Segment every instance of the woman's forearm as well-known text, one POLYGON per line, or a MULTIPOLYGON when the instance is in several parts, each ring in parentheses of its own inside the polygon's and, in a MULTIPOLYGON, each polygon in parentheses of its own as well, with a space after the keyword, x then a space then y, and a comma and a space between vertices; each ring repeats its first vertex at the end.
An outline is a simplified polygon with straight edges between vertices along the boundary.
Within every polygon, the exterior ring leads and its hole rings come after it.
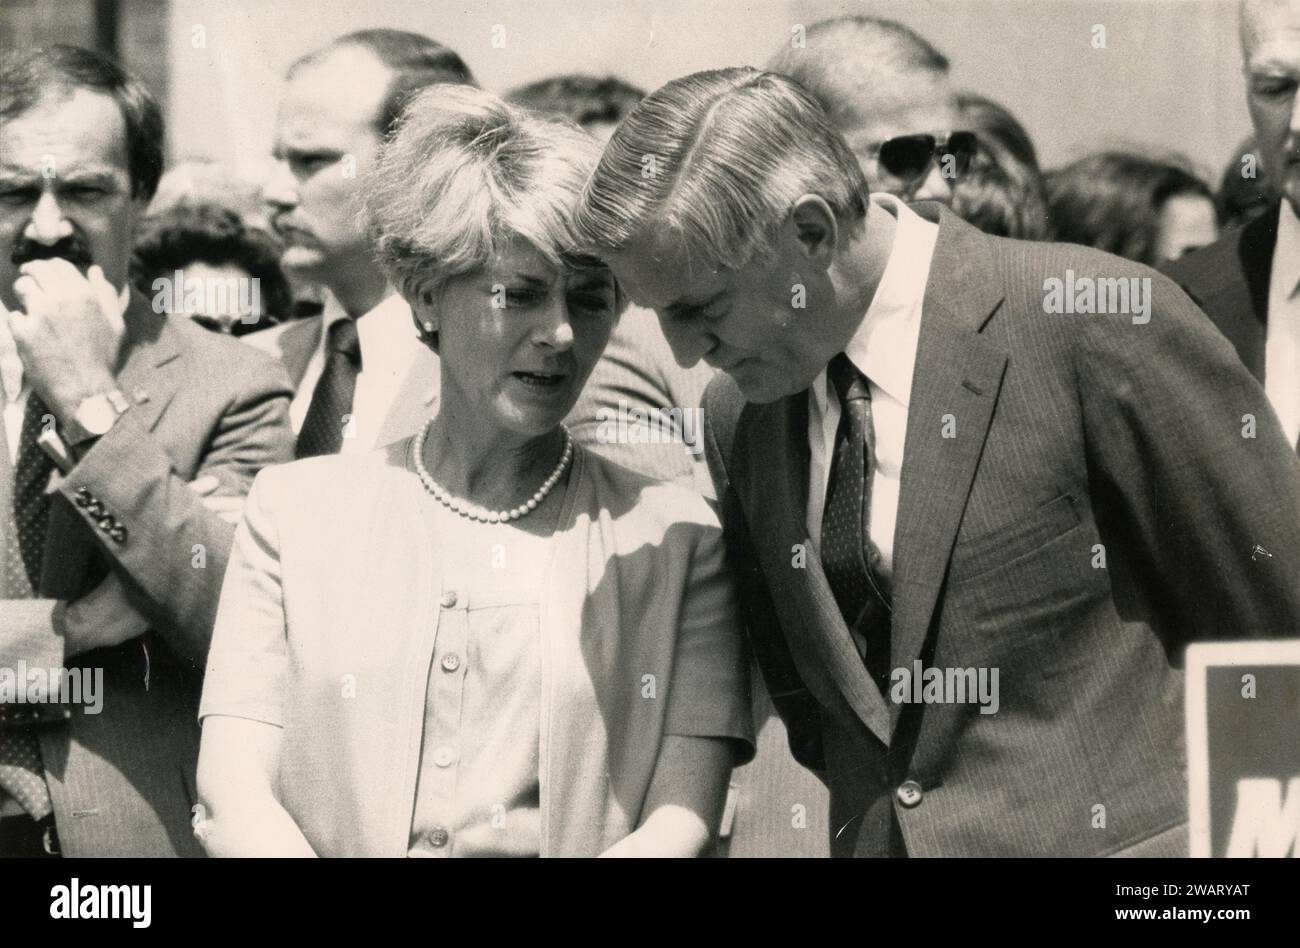
POLYGON ((646 799, 643 818, 636 830, 609 848, 602 856, 651 858, 656 857, 693 858, 708 854, 713 844, 725 797, 735 749, 728 739, 667 735, 663 741, 646 799))
POLYGON ((215 714, 204 719, 197 774, 200 799, 193 822, 195 835, 210 856, 261 857, 287 856, 307 857, 316 855, 301 830, 276 797, 272 789, 278 772, 278 752, 282 729, 269 723, 215 714))
POLYGON ((708 854, 714 841, 713 833, 698 813, 683 806, 666 805, 653 812, 635 831, 612 846, 601 854, 601 858, 695 858, 708 854))
POLYGON ((203 805, 207 812, 195 822, 195 835, 210 857, 312 857, 316 855, 300 829, 289 814, 268 791, 264 798, 244 800, 237 804, 205 801, 203 805))

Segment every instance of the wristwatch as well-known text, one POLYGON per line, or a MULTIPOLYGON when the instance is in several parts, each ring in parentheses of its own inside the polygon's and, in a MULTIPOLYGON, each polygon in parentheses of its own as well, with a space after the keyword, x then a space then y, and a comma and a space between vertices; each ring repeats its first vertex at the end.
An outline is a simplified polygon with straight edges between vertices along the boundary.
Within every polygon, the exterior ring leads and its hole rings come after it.
POLYGON ((121 415, 130 408, 130 402, 121 391, 115 389, 87 397, 79 403, 73 415, 71 429, 68 433, 70 442, 75 445, 87 440, 103 436, 111 429, 121 415))

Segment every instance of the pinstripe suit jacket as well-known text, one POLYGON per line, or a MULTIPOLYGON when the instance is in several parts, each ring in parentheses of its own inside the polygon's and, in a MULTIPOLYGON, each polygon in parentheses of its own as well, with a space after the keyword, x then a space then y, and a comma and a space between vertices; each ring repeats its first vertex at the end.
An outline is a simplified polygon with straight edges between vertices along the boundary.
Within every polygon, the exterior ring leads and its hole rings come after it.
POLYGON ((1300 472, 1258 385, 1205 317, 1174 284, 1146 268, 1086 248, 1026 243, 985 236, 948 213, 921 204, 917 211, 941 224, 924 306, 906 438, 895 546, 891 667, 998 668, 1001 708, 985 716, 974 705, 888 703, 865 673, 803 526, 808 487, 807 392, 764 405, 745 403, 731 379, 718 378, 705 393, 706 446, 751 639, 798 759, 824 775, 830 787, 833 855, 885 855, 894 818, 911 856, 1166 854, 1185 852, 1185 778, 1181 654, 1191 640, 1293 636, 1300 627, 1300 472), (1149 323, 1135 326, 1127 315, 1053 315, 1044 311, 1044 282, 1069 270, 1077 276, 1149 278, 1154 297, 1149 323), (1245 414, 1256 417, 1255 437, 1242 437, 1245 414), (899 793, 905 780, 919 783, 920 794, 899 793), (806 549, 806 567, 791 554, 806 549))
POLYGON ((39 599, 0 601, 0 666, 103 669, 102 711, 93 715, 76 706, 66 722, 40 725, 41 749, 63 853, 71 857, 201 855, 190 828, 198 744, 197 712, 203 668, 234 528, 207 509, 186 483, 201 476, 216 476, 222 495, 245 495, 260 468, 292 459, 287 378, 275 361, 231 339, 203 330, 188 320, 157 316, 143 296, 134 293, 125 315, 124 361, 116 381, 135 404, 60 482, 52 504, 39 599), (110 568, 122 579, 128 602, 151 627, 142 637, 69 657, 51 617, 52 599, 75 599, 93 587, 110 568), (124 528, 116 539, 106 521, 124 528))

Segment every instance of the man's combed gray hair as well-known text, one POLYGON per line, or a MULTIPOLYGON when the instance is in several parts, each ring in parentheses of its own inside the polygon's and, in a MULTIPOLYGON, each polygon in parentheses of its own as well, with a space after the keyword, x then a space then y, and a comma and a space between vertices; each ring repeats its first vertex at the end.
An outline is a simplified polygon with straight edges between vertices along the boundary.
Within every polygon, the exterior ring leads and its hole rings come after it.
POLYGON ((752 260, 765 259, 795 200, 808 193, 821 196, 845 225, 854 225, 865 216, 869 189, 857 160, 816 101, 791 80, 746 67, 696 73, 671 82, 644 99, 617 129, 584 193, 577 215, 582 243, 597 255, 616 254, 651 227, 678 235, 693 259, 719 267, 738 270, 752 260))
POLYGON ((448 279, 476 270, 518 236, 524 238, 557 267, 569 262, 578 244, 573 227, 574 208, 599 154, 599 144, 589 135, 565 120, 549 118, 510 104, 491 93, 464 85, 438 84, 413 97, 365 183, 366 203, 382 267, 402 295, 413 303, 421 293, 438 292, 448 279))

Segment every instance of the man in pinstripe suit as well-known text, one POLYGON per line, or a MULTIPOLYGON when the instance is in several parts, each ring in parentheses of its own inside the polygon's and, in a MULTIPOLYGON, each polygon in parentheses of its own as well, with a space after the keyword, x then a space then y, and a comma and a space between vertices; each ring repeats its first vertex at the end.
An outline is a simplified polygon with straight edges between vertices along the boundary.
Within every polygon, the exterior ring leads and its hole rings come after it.
POLYGON ((162 172, 163 128, 158 104, 139 82, 95 51, 56 45, 7 58, 0 72, 0 423, 0 856, 196 856, 202 854, 190 831, 198 744, 197 709, 203 669, 234 526, 229 523, 260 468, 292 458, 286 373, 272 359, 228 338, 155 311, 126 281, 132 236, 162 172), (11 684, 38 670, 60 680, 100 681, 97 702, 75 689, 59 695, 68 705, 16 696, 11 684))
POLYGON ((856 159, 819 105, 793 81, 747 68, 688 75, 651 94, 621 125, 587 189, 579 223, 593 251, 607 258, 631 299, 654 310, 681 364, 704 360, 726 372, 705 393, 706 448, 753 646, 799 759, 830 786, 833 855, 1171 855, 1187 853, 1181 655, 1191 640, 1292 636, 1300 625, 1300 473, 1260 387, 1189 298, 1155 271, 1086 249, 986 237, 938 206, 871 196, 856 159), (650 180, 618 156, 654 154, 668 172, 650 180), (1066 285, 1072 306, 1057 306, 1066 285))

